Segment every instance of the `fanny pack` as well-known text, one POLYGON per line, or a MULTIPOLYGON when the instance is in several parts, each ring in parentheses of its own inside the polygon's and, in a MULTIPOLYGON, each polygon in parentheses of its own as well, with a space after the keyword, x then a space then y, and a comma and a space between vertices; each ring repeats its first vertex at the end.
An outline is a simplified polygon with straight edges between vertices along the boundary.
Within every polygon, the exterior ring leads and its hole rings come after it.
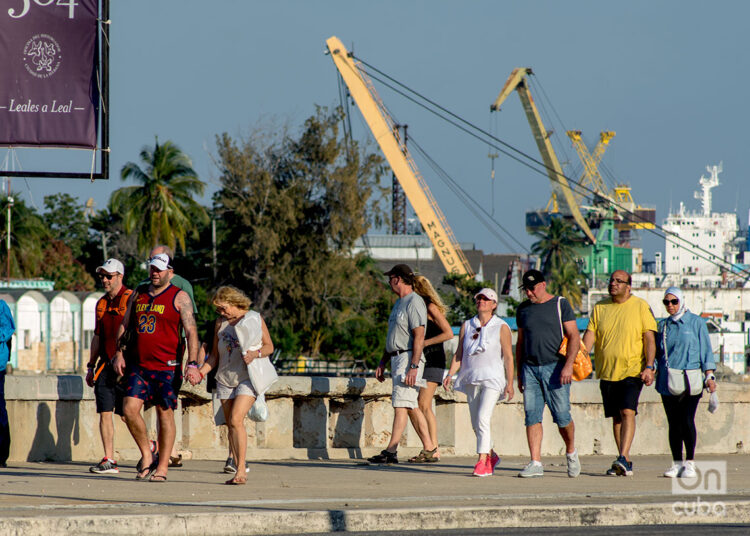
POLYGON ((684 370, 669 367, 666 334, 666 322, 662 334, 663 346, 668 379, 667 386, 670 393, 675 396, 679 396, 686 392, 693 397, 701 394, 703 388, 702 373, 701 369, 690 369, 684 370))

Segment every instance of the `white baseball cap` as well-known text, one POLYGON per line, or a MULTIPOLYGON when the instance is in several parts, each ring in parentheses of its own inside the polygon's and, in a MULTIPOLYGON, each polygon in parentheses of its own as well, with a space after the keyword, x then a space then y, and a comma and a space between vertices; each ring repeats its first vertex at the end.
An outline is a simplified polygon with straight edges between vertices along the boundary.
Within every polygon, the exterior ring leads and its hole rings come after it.
POLYGON ((110 273, 118 273, 124 275, 124 265, 118 259, 111 258, 106 260, 103 264, 96 269, 96 273, 103 271, 110 273))
POLYGON ((493 289, 489 288, 484 288, 474 295, 475 300, 477 297, 481 295, 493 301, 498 302, 498 297, 496 293, 493 289))
POLYGON ((157 268, 158 270, 163 271, 172 268, 171 264, 171 260, 167 254, 162 253, 153 256, 150 260, 149 265, 157 268))

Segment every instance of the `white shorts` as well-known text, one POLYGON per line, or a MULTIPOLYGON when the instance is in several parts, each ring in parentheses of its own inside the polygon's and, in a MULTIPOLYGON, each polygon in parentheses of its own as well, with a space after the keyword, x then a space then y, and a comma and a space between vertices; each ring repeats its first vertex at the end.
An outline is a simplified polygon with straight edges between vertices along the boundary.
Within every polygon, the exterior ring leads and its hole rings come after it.
POLYGON ((257 399, 257 394, 253 388, 250 380, 245 380, 237 385, 236 387, 230 387, 225 385, 218 381, 217 382, 216 389, 217 399, 224 400, 233 399, 239 395, 246 395, 257 399))
POLYGON ((425 361, 424 356, 420 359, 419 367, 417 370, 417 382, 415 386, 411 387, 403 383, 404 377, 409 370, 409 365, 412 360, 412 351, 403 352, 395 356, 391 357, 391 374, 393 387, 392 392, 392 407, 397 408, 401 407, 413 409, 418 407, 418 397, 419 387, 426 386, 426 382, 422 379, 425 361))

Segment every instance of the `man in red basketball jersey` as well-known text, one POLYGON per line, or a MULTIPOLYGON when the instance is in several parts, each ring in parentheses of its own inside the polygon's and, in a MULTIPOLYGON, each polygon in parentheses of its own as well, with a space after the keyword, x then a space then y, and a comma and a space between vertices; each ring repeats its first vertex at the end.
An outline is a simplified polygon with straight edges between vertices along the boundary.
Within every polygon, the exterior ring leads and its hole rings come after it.
MULTIPOLYGON (((158 254, 151 258, 149 266, 151 283, 146 293, 139 293, 135 299, 131 300, 120 330, 120 336, 128 329, 129 322, 136 323, 132 328, 136 358, 130 370, 123 410, 125 421, 142 455, 142 470, 135 475, 137 480, 147 479, 151 482, 165 482, 170 458, 163 455, 155 465, 141 411, 145 402, 150 400, 156 408, 159 424, 159 445, 162 452, 171 452, 176 433, 174 417, 178 394, 173 387, 173 382, 180 343, 180 324, 184 329, 188 343, 188 364, 196 362, 198 350, 198 338, 192 302, 188 294, 170 283, 173 272, 170 258, 165 254, 158 254)), ((118 374, 124 374, 125 362, 122 352, 118 350, 113 365, 118 374)))

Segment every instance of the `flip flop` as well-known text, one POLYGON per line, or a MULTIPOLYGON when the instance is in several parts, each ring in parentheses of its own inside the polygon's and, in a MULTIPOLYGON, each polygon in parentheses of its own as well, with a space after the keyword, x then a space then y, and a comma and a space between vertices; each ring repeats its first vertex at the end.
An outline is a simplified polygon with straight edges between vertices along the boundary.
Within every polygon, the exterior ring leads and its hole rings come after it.
POLYGON ((149 480, 155 471, 158 465, 158 460, 154 460, 150 466, 146 468, 142 468, 138 470, 136 475, 135 480, 140 481, 144 481, 149 480))
POLYGON ((182 456, 183 455, 179 454, 176 457, 170 456, 169 461, 169 467, 182 467, 183 465, 182 460, 182 456))
POLYGON ((225 482, 226 485, 245 485, 247 481, 247 477, 239 477, 235 476, 235 477, 225 482))
POLYGON ((167 476, 165 475, 153 474, 152 473, 148 480, 149 482, 154 483, 163 483, 167 481, 167 476))

